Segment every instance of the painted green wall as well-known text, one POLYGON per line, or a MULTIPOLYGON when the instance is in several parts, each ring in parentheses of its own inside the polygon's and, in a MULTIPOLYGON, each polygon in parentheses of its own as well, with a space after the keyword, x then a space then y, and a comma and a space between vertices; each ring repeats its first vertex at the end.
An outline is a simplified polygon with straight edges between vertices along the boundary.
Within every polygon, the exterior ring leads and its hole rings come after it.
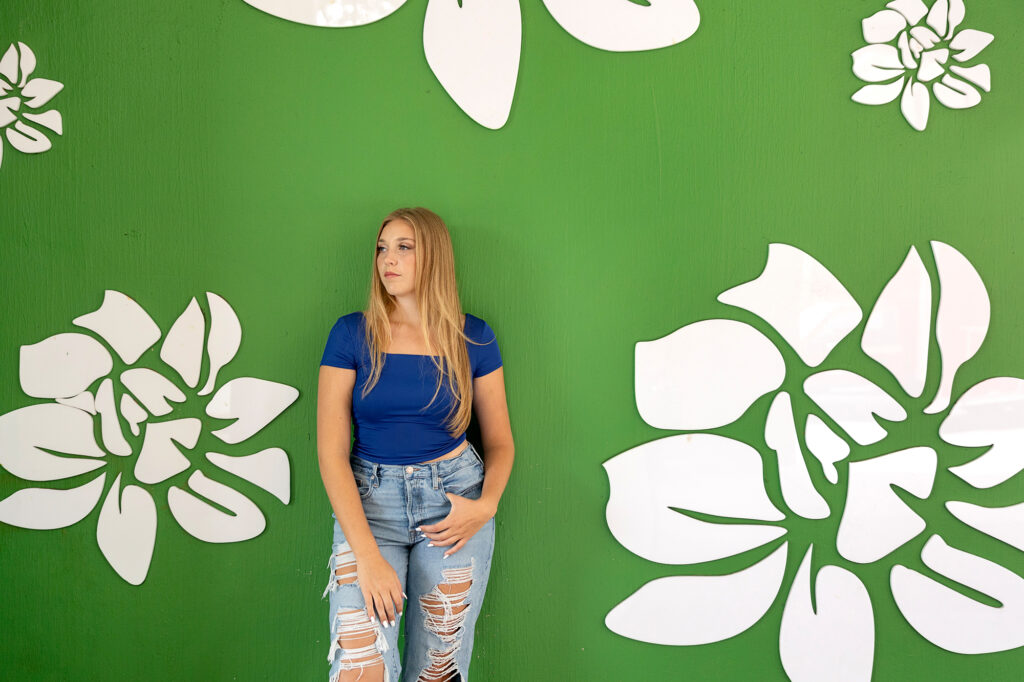
MULTIPOLYGON (((476 680, 784 680, 777 647, 782 605, 803 551, 791 551, 784 588, 767 616, 747 634, 699 648, 660 647, 623 639, 603 628, 605 613, 650 578, 702 571, 651 564, 621 548, 604 525, 608 483, 600 463, 628 448, 664 435, 641 421, 633 399, 633 345, 709 316, 754 317, 716 304, 716 294, 761 272, 770 241, 796 244, 830 267, 867 311, 912 244, 926 255, 930 238, 956 245, 983 274, 994 309, 984 349, 958 374, 955 395, 987 376, 1024 376, 1022 272, 1024 6, 1014 0, 969 1, 967 25, 996 34, 986 53, 995 85, 976 109, 955 112, 934 104, 926 133, 911 131, 897 108, 856 106, 849 54, 862 45, 860 21, 883 5, 877 1, 758 3, 700 2, 702 25, 688 42, 650 53, 614 54, 591 49, 564 32, 537 0, 523 1, 523 49, 515 101, 507 127, 494 133, 474 124, 450 100, 428 69, 421 49, 424 2, 416 0, 380 23, 356 29, 318 29, 278 20, 235 0, 50 3, 4 0, 0 13, 0 42, 25 41, 39 56, 38 74, 67 84, 52 103, 64 115, 65 133, 48 153, 29 157, 6 147, 0 175, 0 283, 5 298, 0 333, 0 413, 33 403, 18 385, 18 347, 73 328, 70 319, 98 307, 106 287, 133 295, 166 331, 191 297, 213 290, 231 301, 243 324, 243 344, 223 378, 252 375, 296 385, 303 396, 250 445, 287 448, 293 467, 292 502, 287 508, 254 486, 242 487, 268 515, 268 529, 256 540, 233 545, 202 544, 176 526, 161 495, 154 562, 142 587, 126 585, 102 558, 94 537, 98 512, 64 531, 29 531, 0 524, 0 665, 9 680, 317 680, 326 674, 327 606, 321 600, 332 522, 315 461, 315 381, 320 350, 333 320, 364 302, 375 224, 394 206, 420 203, 440 212, 453 230, 464 307, 492 323, 502 346, 517 448, 516 470, 498 516, 498 547, 472 665, 476 680)), ((930 645, 905 623, 886 588, 893 560, 917 566, 927 532, 883 561, 854 569, 868 585, 876 618, 875 679, 1019 680, 1024 650, 975 657, 954 655, 930 645)), ((940 502, 969 490, 941 467, 934 496, 914 506, 948 541, 1024 573, 1021 552, 968 530, 943 511, 940 502)), ((895 380, 860 357, 854 332, 827 363, 856 369, 895 392, 895 380)), ((899 442, 939 447, 933 418, 894 429, 899 442)), ((790 526, 796 542, 835 546, 832 522, 790 526)), ((768 398, 722 434, 759 439, 768 398)), ((1019 477, 975 500, 992 505, 1024 501, 1024 478, 1019 477)), ((0 497, 26 484, 0 471, 0 497)), ((750 556, 715 568, 732 571, 750 563, 750 556)), ((204 435, 193 456, 217 442, 204 435)))

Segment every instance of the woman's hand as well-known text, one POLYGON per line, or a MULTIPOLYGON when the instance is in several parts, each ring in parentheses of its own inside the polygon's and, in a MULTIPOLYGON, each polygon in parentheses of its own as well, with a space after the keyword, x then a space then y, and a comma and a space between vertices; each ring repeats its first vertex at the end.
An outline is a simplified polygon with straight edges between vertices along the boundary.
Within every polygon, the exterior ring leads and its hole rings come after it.
POLYGON ((448 515, 439 523, 421 525, 418 529, 430 540, 432 545, 442 547, 455 545, 443 554, 445 558, 459 551, 474 534, 496 514, 496 506, 483 499, 475 500, 448 493, 446 493, 452 507, 448 515))
POLYGON ((371 557, 357 562, 357 579, 365 601, 371 623, 376 612, 384 628, 396 625, 396 615, 401 616, 404 595, 397 573, 381 554, 377 553, 371 557))

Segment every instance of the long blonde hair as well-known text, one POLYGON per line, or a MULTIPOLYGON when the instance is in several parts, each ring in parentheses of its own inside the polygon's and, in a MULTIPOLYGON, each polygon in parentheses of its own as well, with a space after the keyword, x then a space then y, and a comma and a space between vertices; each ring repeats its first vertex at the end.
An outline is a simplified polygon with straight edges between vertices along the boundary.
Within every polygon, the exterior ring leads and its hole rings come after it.
MULTIPOLYGON (((417 207, 397 209, 384 218, 377 235, 378 240, 385 226, 393 220, 402 220, 413 227, 416 252, 416 294, 422 332, 427 344, 428 354, 438 370, 438 380, 433 397, 424 409, 432 404, 445 383, 455 400, 445 422, 449 432, 455 438, 466 430, 470 422, 472 406, 472 375, 463 329, 462 310, 456 283, 452 242, 447 228, 440 217, 428 209, 417 207)), ((389 316, 396 306, 396 302, 387 292, 377 270, 375 246, 368 304, 365 312, 367 344, 370 352, 371 371, 361 391, 364 398, 378 382, 385 361, 384 352, 391 340, 389 316)))

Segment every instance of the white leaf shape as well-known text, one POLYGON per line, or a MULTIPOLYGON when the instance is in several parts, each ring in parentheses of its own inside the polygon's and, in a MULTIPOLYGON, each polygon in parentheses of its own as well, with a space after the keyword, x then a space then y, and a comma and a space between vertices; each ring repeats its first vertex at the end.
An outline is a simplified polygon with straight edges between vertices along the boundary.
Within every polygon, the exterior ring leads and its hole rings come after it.
POLYGON ((776 597, 784 576, 788 543, 783 543, 777 550, 749 568, 730 575, 718 576, 676 576, 657 579, 646 584, 606 615, 605 624, 613 632, 632 639, 662 645, 700 645, 724 640, 744 632, 758 622, 770 608, 776 597))
POLYGON ((26 99, 25 103, 27 107, 37 109, 47 104, 64 86, 62 83, 48 79, 42 78, 35 78, 28 82, 22 91, 22 97, 26 99))
POLYGON ((950 471, 976 488, 989 488, 1004 482, 1024 469, 1024 380, 1008 377, 998 377, 983 381, 969 389, 957 402, 939 428, 939 435, 945 442, 962 447, 993 446, 989 450, 966 464, 951 467, 950 471))
POLYGON ((221 387, 211 399, 206 408, 206 414, 212 417, 222 419, 237 419, 233 424, 211 432, 215 436, 225 442, 231 444, 242 442, 262 429, 298 398, 300 392, 292 386, 252 377, 242 377, 230 381, 221 387))
POLYGON ((795 513, 807 519, 826 519, 830 513, 828 504, 815 488, 811 480, 800 445, 795 425, 790 395, 784 391, 777 394, 770 407, 765 428, 765 443, 776 452, 778 457, 778 467, 782 492, 785 503, 795 513))
POLYGON ((44 530, 51 530, 70 526, 84 519, 96 505, 102 494, 106 475, 105 472, 87 484, 66 490, 41 488, 25 488, 0 501, 0 522, 27 529, 44 530))
POLYGON ((726 291, 717 298, 720 302, 739 307, 758 315, 778 331, 808 366, 818 366, 839 342, 861 321, 862 313, 856 302, 835 276, 816 260, 801 250, 785 244, 774 243, 769 246, 768 259, 762 274, 756 279, 726 291))
POLYGON ((208 478, 197 469, 188 479, 189 488, 233 513, 229 514, 219 510, 186 491, 173 485, 168 492, 168 503, 173 516, 185 531, 204 542, 223 543, 243 541, 256 537, 265 530, 265 518, 257 506, 243 495, 227 486, 208 478))
POLYGON ((331 27, 348 27, 364 25, 377 21, 393 13, 405 4, 406 0, 307 0, 303 2, 292 0, 244 0, 251 6, 282 19, 314 26, 331 27))
POLYGON ((972 85, 946 74, 939 83, 933 84, 933 91, 937 100, 945 106, 954 109, 964 109, 973 107, 981 102, 981 95, 972 85))
POLYGON ((922 55, 920 68, 917 73, 917 79, 922 82, 929 82, 946 72, 942 65, 948 61, 949 49, 937 49, 926 52, 922 55))
POLYGON ((892 373, 906 393, 915 398, 921 395, 926 380, 931 324, 931 281, 916 248, 912 247, 900 268, 883 289, 866 323, 861 343, 864 352, 892 373))
POLYGON ((0 73, 7 82, 13 85, 17 84, 18 78, 18 56, 15 45, 11 44, 0 59, 0 73))
POLYGON ((854 440, 861 445, 873 444, 885 438, 887 432, 875 420, 873 414, 890 421, 902 421, 908 417, 903 407, 883 390, 868 380, 850 371, 837 369, 820 372, 808 377, 804 383, 805 393, 854 440))
POLYGON ((786 602, 780 629, 780 657, 787 675, 792 682, 870 682, 874 649, 874 619, 869 595, 863 583, 851 571, 835 566, 824 566, 818 571, 814 586, 817 610, 812 607, 811 592, 811 545, 803 559, 786 602))
POLYGON ((269 448, 247 456, 231 456, 210 452, 206 453, 206 457, 215 465, 248 481, 266 490, 287 505, 290 500, 290 467, 286 452, 279 448, 269 448))
POLYGON ((148 368, 135 368, 124 371, 120 378, 123 385, 128 388, 149 412, 155 416, 163 416, 172 412, 172 407, 167 401, 182 402, 186 400, 186 395, 170 381, 158 373, 148 368))
POLYGON ((147 415, 146 411, 134 400, 130 394, 124 393, 121 397, 119 406, 121 415, 128 423, 133 435, 138 436, 140 432, 139 424, 146 419, 147 415))
POLYGON ((954 59, 960 62, 968 61, 976 56, 994 40, 994 36, 986 32, 970 29, 965 29, 957 34, 950 42, 950 47, 955 51, 953 55, 954 59))
POLYGON ((820 418, 813 414, 809 414, 806 421, 805 430, 805 440, 808 448, 816 459, 820 462, 827 479, 835 485, 838 481, 838 473, 834 464, 844 459, 850 454, 850 447, 848 443, 830 429, 820 418))
POLYGON ((896 47, 882 44, 870 44, 857 50, 852 53, 853 64, 852 69, 854 74, 861 80, 874 83, 885 81, 902 76, 904 72, 904 68, 896 47))
POLYGON ((160 351, 160 358, 177 372, 189 387, 195 387, 198 382, 202 360, 203 344, 205 332, 205 322, 202 311, 196 299, 193 297, 184 312, 180 315, 166 335, 160 351))
POLYGON ((610 494, 606 512, 608 526, 615 538, 628 550, 650 561, 672 564, 692 564, 731 556, 765 544, 783 535, 786 529, 767 525, 721 524, 705 522, 675 511, 671 507, 723 517, 778 522, 786 517, 771 503, 764 488, 761 458, 758 452, 745 443, 710 434, 687 434, 667 437, 631 449, 603 463, 610 480, 610 494))
POLYGON ((15 149, 27 154, 41 153, 49 150, 52 146, 51 142, 44 133, 28 125, 23 121, 19 121, 12 126, 5 129, 7 139, 15 149))
POLYGON ((106 289, 103 301, 99 309, 74 319, 73 323, 97 333, 110 345, 126 364, 134 364, 144 352, 159 340, 161 333, 159 328, 146 311, 131 298, 120 292, 106 289))
POLYGON ((866 564, 882 558, 918 535, 926 528, 925 521, 913 511, 896 495, 891 486, 895 485, 921 499, 927 498, 931 492, 937 468, 937 455, 930 447, 916 447, 861 461, 852 462, 849 467, 849 480, 846 504, 840 524, 836 544, 838 553, 850 561, 866 564))
POLYGON ((1024 552, 1024 503, 1003 507, 984 507, 964 502, 950 501, 945 506, 954 516, 972 527, 1024 552))
POLYGON ((932 49, 940 40, 939 36, 928 28, 924 26, 916 26, 909 30, 910 34, 924 50, 932 49))
POLYGON ((21 346, 19 371, 21 388, 28 396, 39 398, 69 398, 83 392, 97 379, 109 373, 113 365, 110 355, 101 343, 86 335, 74 333, 61 333, 34 344, 21 346))
POLYGON ((901 13, 907 20, 910 25, 914 25, 928 13, 928 7, 920 0, 894 0, 886 4, 886 7, 893 9, 901 13))
MULTIPOLYGON (((20 108, 21 100, 17 97, 8 97, 0 100, 0 127, 6 126, 17 120, 17 116, 14 112, 20 108)), ((1 149, 3 144, 0 144, 1 149)))
POLYGON ((884 9, 867 18, 862 21, 863 36, 868 43, 887 43, 894 39, 907 25, 906 19, 897 11, 890 9, 884 9))
POLYGON ((462 0, 461 4, 455 0, 430 0, 425 14, 423 39, 425 56, 429 66, 448 94, 463 111, 479 124, 491 129, 499 129, 508 121, 518 74, 521 45, 521 18, 518 0, 462 0))
POLYGON ((946 650, 962 654, 983 654, 1013 649, 1024 645, 1024 578, 995 563, 949 546, 937 535, 933 535, 924 546, 921 557, 926 565, 941 575, 984 594, 1001 603, 1000 607, 988 606, 966 596, 916 571, 900 565, 894 566, 890 574, 890 584, 896 604, 910 625, 927 640, 946 650))
POLYGON ((944 243, 932 240, 931 244, 938 271, 940 286, 940 298, 936 323, 936 335, 942 361, 941 379, 936 395, 931 404, 923 410, 929 415, 944 411, 949 404, 955 375, 960 366, 978 351, 987 333, 990 317, 990 301, 982 279, 970 262, 959 251, 944 243))
POLYGON ((104 445, 109 452, 118 456, 128 456, 132 454, 131 447, 125 438, 121 429, 119 415, 114 400, 112 382, 111 378, 105 378, 97 390, 95 403, 97 411, 101 418, 101 436, 104 445))
POLYGON ((892 83, 883 85, 875 84, 870 84, 862 87, 850 98, 855 102, 868 105, 880 105, 889 103, 895 100, 900 94, 906 79, 902 77, 892 83))
POLYGON ((39 124, 61 135, 63 131, 62 121, 62 117, 59 111, 55 110, 51 110, 38 114, 27 112, 23 114, 24 118, 28 120, 39 124))
POLYGON ((97 542, 101 551, 115 571, 129 584, 140 585, 146 578, 154 549, 157 524, 156 506, 150 494, 140 486, 126 485, 122 493, 118 474, 101 508, 97 529, 97 542))
POLYGON ((21 89, 25 87, 29 78, 35 69, 37 62, 34 52, 23 42, 18 43, 20 55, 20 66, 21 76, 18 84, 21 89))
POLYGON ((950 67, 951 72, 971 82, 980 87, 988 93, 991 89, 991 73, 989 67, 984 64, 981 64, 970 67, 963 67, 956 65, 950 67))
POLYGON ((96 414, 94 395, 88 391, 84 391, 76 396, 68 398, 57 398, 56 402, 60 404, 76 408, 84 411, 90 414, 96 414))
POLYGON ((903 31, 900 35, 897 43, 900 54, 901 61, 906 68, 910 69, 914 69, 918 66, 913 53, 910 47, 907 32, 903 31))
POLYGON ((950 0, 948 14, 948 29, 943 39, 949 40, 954 34, 955 30, 963 20, 965 16, 965 5, 963 0, 950 0))
POLYGON ((755 400, 780 386, 785 376, 785 365, 781 354, 763 334, 749 325, 732 320, 712 319, 687 325, 660 339, 637 343, 635 349, 635 387, 637 408, 644 421, 657 428, 688 430, 714 428, 728 424, 742 416, 755 400))
POLYGON ((147 424, 143 445, 135 466, 134 475, 142 483, 157 484, 188 469, 192 464, 178 449, 174 442, 180 443, 187 449, 195 448, 201 429, 201 421, 196 418, 181 419, 147 424))
POLYGON ((922 131, 926 129, 930 107, 930 98, 928 88, 924 84, 916 82, 910 82, 904 90, 901 100, 901 111, 909 124, 918 131, 922 131))
POLYGON ((949 6, 948 0, 935 0, 927 16, 926 23, 940 36, 947 34, 949 6))
POLYGON ((692 0, 651 0, 648 6, 639 5, 629 0, 544 0, 545 5, 552 16, 568 33, 586 44, 603 50, 619 52, 651 50, 678 44, 694 34, 700 24, 700 13, 692 0))
POLYGON ((17 477, 32 481, 49 481, 72 477, 102 467, 106 462, 58 456, 45 451, 47 450, 93 458, 102 458, 106 454, 95 444, 93 421, 88 414, 76 408, 52 403, 27 406, 0 416, 0 466, 17 477))
POLYGON ((207 298, 211 313, 210 333, 207 342, 207 353, 210 359, 210 367, 208 379, 203 388, 199 391, 199 395, 206 395, 213 391, 218 373, 235 355, 240 345, 241 337, 241 326, 237 316, 232 308, 225 299, 211 292, 207 292, 207 298))

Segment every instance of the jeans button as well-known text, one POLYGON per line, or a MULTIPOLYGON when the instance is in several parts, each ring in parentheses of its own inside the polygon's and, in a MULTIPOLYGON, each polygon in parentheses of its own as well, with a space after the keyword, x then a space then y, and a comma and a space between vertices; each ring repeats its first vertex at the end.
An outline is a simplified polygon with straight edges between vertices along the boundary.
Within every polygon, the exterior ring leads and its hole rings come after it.
POLYGON ((415 470, 413 466, 407 466, 406 468, 406 472, 407 474, 411 474, 414 473, 415 470))

